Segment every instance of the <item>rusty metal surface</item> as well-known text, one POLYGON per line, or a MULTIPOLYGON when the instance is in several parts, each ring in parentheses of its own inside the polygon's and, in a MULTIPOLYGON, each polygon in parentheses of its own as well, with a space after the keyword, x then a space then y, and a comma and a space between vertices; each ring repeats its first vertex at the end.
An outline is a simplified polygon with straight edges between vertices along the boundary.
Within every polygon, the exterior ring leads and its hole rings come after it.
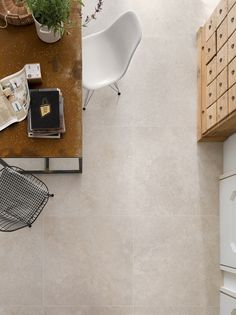
POLYGON ((70 35, 66 32, 61 40, 56 43, 48 44, 41 41, 37 36, 34 24, 32 25, 18 27, 10 26, 6 29, 0 29, 0 79, 4 77, 20 70, 28 63, 40 63, 43 82, 40 86, 33 85, 33 88, 53 87, 60 88, 64 97, 64 104, 66 131, 62 139, 36 139, 28 138, 27 133, 27 118, 22 122, 16 123, 12 125, 0 132, 0 157, 82 157, 82 63, 81 40, 81 31, 79 13, 79 9, 73 9, 73 27, 69 29, 70 35))

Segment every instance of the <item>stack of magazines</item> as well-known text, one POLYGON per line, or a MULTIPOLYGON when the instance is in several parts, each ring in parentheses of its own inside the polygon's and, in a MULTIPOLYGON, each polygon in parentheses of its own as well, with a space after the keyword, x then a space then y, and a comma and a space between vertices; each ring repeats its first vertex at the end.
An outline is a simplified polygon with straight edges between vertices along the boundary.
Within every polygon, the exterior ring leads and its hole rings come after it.
POLYGON ((65 132, 64 109, 64 103, 62 94, 60 90, 61 89, 53 88, 51 89, 36 89, 30 90, 30 107, 28 115, 28 136, 35 138, 61 138, 61 135, 65 132))

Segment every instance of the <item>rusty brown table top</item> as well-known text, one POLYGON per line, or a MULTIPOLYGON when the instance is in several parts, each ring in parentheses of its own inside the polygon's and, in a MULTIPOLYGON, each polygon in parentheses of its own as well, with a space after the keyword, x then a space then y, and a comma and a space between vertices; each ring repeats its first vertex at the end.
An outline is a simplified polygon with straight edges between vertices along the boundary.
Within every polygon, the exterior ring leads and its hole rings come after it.
POLYGON ((34 24, 27 26, 8 26, 7 29, 0 29, 0 78, 4 77, 20 70, 28 63, 40 63, 43 82, 40 86, 32 86, 42 88, 60 88, 64 97, 64 105, 66 132, 61 139, 40 139, 28 138, 27 133, 27 119, 21 122, 13 124, 4 130, 0 132, 0 157, 78 157, 82 157, 82 74, 81 31, 79 13, 75 9, 73 18, 74 22, 73 27, 69 29, 70 34, 65 33, 62 39, 56 43, 48 44, 41 41, 37 36, 34 24))

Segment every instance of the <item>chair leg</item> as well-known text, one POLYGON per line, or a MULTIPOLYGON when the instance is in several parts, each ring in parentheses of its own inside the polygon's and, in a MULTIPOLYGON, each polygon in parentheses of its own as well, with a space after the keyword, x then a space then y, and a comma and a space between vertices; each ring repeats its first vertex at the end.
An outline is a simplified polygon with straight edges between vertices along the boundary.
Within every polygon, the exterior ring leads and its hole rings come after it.
POLYGON ((109 85, 109 87, 115 91, 118 95, 121 95, 121 93, 118 86, 117 82, 116 82, 114 83, 112 84, 114 85, 109 85))
POLYGON ((119 89, 118 83, 116 82, 115 81, 114 85, 117 90, 118 95, 121 95, 121 93, 119 89))
POLYGON ((83 107, 83 111, 84 109, 85 111, 88 104, 89 103, 92 96, 94 92, 94 90, 87 90, 86 88, 86 94, 83 107))

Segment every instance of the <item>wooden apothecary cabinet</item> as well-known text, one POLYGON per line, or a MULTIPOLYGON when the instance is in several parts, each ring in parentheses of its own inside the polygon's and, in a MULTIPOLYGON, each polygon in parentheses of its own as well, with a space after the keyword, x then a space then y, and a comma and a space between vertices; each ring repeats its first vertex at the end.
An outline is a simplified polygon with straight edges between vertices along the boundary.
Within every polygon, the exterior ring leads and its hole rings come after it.
POLYGON ((200 27, 197 34, 198 52, 198 141, 223 141, 232 134, 236 132, 236 0, 221 0, 220 2, 204 26, 200 27))

